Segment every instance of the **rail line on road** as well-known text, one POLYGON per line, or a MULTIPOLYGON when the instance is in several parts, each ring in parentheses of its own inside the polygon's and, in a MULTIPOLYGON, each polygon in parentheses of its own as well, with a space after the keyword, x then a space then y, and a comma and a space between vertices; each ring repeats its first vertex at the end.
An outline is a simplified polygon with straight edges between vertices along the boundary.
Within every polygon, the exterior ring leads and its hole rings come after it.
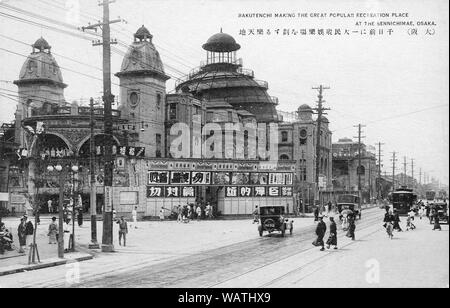
MULTIPOLYGON (((104 272, 98 272, 90 274, 84 274, 80 277, 82 282, 72 287, 78 287, 102 285, 113 286, 146 285, 161 287, 169 287, 182 283, 190 285, 197 285, 195 282, 199 280, 198 284, 203 285, 209 285, 211 280, 218 279, 218 284, 228 280, 230 273, 239 272, 244 268, 255 268, 252 259, 256 259, 256 265, 262 264, 274 263, 279 261, 277 253, 278 249, 290 251, 296 249, 291 255, 299 254, 298 246, 312 240, 316 225, 310 225, 296 230, 293 236, 280 237, 276 235, 266 236, 233 244, 227 246, 189 255, 155 264, 155 260, 149 260, 125 265, 111 269, 105 264, 104 272), (278 258, 274 261, 270 261, 274 258, 278 258)), ((42 283, 39 286, 53 287, 64 286, 66 281, 62 278, 42 283)), ((363 215, 362 223, 357 225, 363 227, 373 215, 379 215, 377 211, 363 215)))
MULTIPOLYGON (((284 256, 284 257, 262 265, 230 278, 208 286, 208 288, 213 288, 225 283, 239 278, 254 272, 278 263, 295 256, 312 250, 317 249, 317 247, 311 246, 313 247, 308 246, 308 247, 284 256)), ((359 224, 358 230, 363 230, 368 228, 372 226, 374 222, 380 222, 379 212, 377 212, 370 215, 369 217, 375 216, 368 220, 364 220, 364 224, 359 224)), ((316 238, 314 235, 310 237, 301 241, 302 242, 310 244, 310 241, 316 238)), ((264 287, 270 285, 270 283, 274 282, 279 279, 277 278, 268 283, 258 287, 264 287)), ((340 231, 341 237, 346 231, 340 231)), ((322 258, 328 255, 327 253, 319 257, 322 258)), ((309 264, 305 264, 302 268, 306 267, 309 264)), ((345 247, 349 245, 349 244, 345 245, 340 248, 345 247)), ((365 216, 364 219, 368 219, 365 216)), ((355 243, 354 241, 350 243, 355 243)))

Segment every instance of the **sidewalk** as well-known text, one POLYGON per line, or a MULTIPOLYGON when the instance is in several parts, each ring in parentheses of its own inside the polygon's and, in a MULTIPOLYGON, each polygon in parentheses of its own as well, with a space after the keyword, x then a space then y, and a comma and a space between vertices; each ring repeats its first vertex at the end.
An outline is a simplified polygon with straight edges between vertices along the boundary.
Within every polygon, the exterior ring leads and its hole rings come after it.
POLYGON ((19 253, 17 229, 19 220, 19 218, 11 217, 3 218, 3 221, 8 229, 12 232, 14 243, 14 251, 7 251, 2 255, 0 255, 0 276, 8 274, 54 266, 67 263, 69 261, 81 261, 91 259, 92 255, 87 250, 77 247, 78 252, 65 254, 65 259, 60 259, 57 257, 58 253, 57 249, 58 245, 54 244, 48 244, 48 236, 47 238, 48 227, 51 221, 50 217, 43 216, 39 225, 37 227, 36 242, 41 263, 28 265, 29 251, 29 246, 24 253, 19 253))

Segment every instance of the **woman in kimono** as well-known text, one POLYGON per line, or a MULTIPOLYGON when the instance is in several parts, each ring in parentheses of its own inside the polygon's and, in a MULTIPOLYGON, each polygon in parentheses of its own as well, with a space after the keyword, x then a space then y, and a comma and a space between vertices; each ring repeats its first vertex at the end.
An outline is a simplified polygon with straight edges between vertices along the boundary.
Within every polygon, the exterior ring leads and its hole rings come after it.
POLYGON ((331 249, 330 248, 331 245, 335 246, 334 249, 338 249, 337 246, 337 226, 335 222, 333 217, 330 217, 330 233, 329 237, 327 241, 327 249, 331 249))
POLYGON ((24 247, 26 247, 26 228, 25 219, 23 218, 21 218, 20 223, 18 227, 18 231, 19 245, 20 246, 19 253, 24 253, 24 247))
POLYGON ((56 223, 56 217, 52 217, 52 221, 49 226, 48 234, 49 238, 49 244, 56 244, 57 242, 58 227, 56 223))

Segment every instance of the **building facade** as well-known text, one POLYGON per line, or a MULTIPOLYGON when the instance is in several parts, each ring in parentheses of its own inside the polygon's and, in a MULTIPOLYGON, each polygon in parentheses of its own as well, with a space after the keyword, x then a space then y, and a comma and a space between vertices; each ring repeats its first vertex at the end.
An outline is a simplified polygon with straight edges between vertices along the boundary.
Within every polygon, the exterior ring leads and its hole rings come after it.
POLYGON ((362 201, 367 203, 372 199, 377 197, 377 188, 378 168, 375 154, 367 150, 366 145, 362 143, 360 151, 361 155, 359 159, 359 146, 358 142, 354 142, 348 138, 343 138, 338 140, 338 142, 332 144, 332 165, 333 189, 335 193, 347 193, 358 192, 358 188, 360 185, 361 191, 362 201), (361 161, 361 167, 358 169, 359 161, 361 161))
MULTIPOLYGON (((167 77, 159 54, 152 42, 153 37, 143 25, 136 33, 122 64, 121 69, 116 75, 120 81, 119 108, 113 111, 114 139, 114 208, 120 213, 129 214, 136 205, 141 216, 158 216, 161 210, 168 216, 176 206, 189 203, 212 204, 216 211, 224 215, 250 214, 256 205, 283 204, 292 213, 302 199, 304 204, 312 205, 319 197, 315 183, 316 156, 319 160, 320 192, 325 193, 332 188, 332 167, 331 134, 326 117, 322 119, 321 138, 317 140, 317 121, 313 119, 313 109, 307 105, 301 105, 292 121, 288 122, 277 112, 278 99, 268 95, 268 82, 255 79, 254 71, 242 67, 243 61, 236 56, 240 46, 230 35, 220 32, 209 38, 203 47, 207 53, 206 61, 177 83, 173 95, 166 92, 167 77), (318 141, 320 153, 315 155, 318 141)), ((10 167, 0 169, 8 179, 9 207, 21 212, 26 210, 26 195, 39 195, 40 202, 58 199, 60 175, 48 170, 50 165, 79 166, 78 170, 67 175, 65 188, 71 195, 81 195, 86 212, 90 206, 89 196, 91 187, 95 185, 97 210, 101 211, 103 203, 103 176, 104 160, 103 108, 82 106, 75 102, 67 103, 64 98, 65 84, 49 44, 41 37, 33 46, 32 52, 24 64, 17 82, 19 97, 15 120, 3 135, 16 145, 15 156, 8 158, 10 167), (90 139, 94 140, 94 181, 92 181, 89 160, 91 152, 90 139), (94 131, 91 135, 91 123, 94 131)))

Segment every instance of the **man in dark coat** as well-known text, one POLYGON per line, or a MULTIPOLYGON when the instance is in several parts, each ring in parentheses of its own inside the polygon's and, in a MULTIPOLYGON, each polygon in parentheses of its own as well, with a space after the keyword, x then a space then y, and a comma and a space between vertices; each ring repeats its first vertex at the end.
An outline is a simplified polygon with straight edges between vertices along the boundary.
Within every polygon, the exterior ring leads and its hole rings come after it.
POLYGON ((356 230, 355 218, 354 214, 350 214, 349 216, 348 214, 348 220, 349 228, 347 233, 347 237, 349 237, 353 240, 355 240, 355 228, 356 230))
POLYGON ((318 218, 319 222, 316 228, 316 232, 317 238, 313 243, 314 246, 321 246, 321 249, 319 250, 324 251, 325 249, 325 245, 323 239, 325 235, 326 231, 326 225, 323 221, 323 217, 321 216, 319 217, 318 218))
POLYGON ((335 222, 333 217, 330 217, 330 233, 329 237, 327 241, 327 249, 330 249, 330 246, 333 245, 335 246, 334 249, 338 249, 337 246, 337 226, 335 222))
POLYGON ((398 211, 394 209, 394 222, 393 222, 394 224, 393 229, 396 230, 400 232, 402 232, 402 230, 400 226, 400 220, 399 216, 398 211))
POLYGON ((434 223, 433 230, 437 230, 441 231, 441 226, 439 220, 439 215, 437 210, 435 210, 433 214, 433 219, 434 223))
POLYGON ((319 207, 317 206, 314 211, 314 221, 318 221, 319 217, 319 207))

